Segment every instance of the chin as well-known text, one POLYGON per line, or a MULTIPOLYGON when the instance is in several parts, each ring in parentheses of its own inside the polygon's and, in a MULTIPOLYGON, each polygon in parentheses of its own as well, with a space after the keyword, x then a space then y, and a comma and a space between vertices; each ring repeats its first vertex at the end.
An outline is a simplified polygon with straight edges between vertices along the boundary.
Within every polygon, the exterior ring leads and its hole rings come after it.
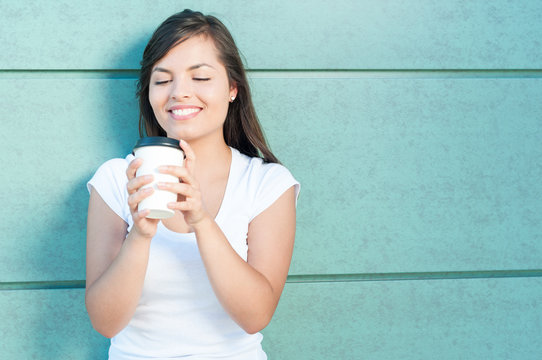
POLYGON ((169 134, 168 132, 167 137, 170 138, 178 140, 184 139, 185 138, 175 134, 169 134))

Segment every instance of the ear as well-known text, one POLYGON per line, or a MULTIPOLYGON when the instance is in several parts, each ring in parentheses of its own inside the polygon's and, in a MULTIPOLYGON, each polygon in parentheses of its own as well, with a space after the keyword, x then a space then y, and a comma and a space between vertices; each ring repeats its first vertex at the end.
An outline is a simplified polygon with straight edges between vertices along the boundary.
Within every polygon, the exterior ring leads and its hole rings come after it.
POLYGON ((237 85, 236 83, 232 83, 230 87, 230 91, 229 94, 230 98, 232 97, 236 98, 238 93, 237 85))

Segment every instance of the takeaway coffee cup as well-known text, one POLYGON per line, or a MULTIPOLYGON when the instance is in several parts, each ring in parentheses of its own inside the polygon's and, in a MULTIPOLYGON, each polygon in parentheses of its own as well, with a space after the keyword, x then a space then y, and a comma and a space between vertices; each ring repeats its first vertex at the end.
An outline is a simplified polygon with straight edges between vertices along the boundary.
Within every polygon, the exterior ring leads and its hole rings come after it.
POLYGON ((136 158, 142 158, 142 165, 137 169, 136 176, 149 175, 154 175, 153 182, 142 187, 153 187, 154 191, 152 195, 139 202, 138 211, 150 209, 150 213, 145 217, 156 219, 164 219, 174 215, 174 211, 167 207, 167 203, 177 201, 177 194, 172 192, 158 189, 156 185, 159 182, 179 182, 178 178, 171 175, 158 172, 158 167, 165 165, 183 166, 184 154, 179 145, 179 141, 177 140, 165 137, 143 137, 137 141, 133 152, 136 158))

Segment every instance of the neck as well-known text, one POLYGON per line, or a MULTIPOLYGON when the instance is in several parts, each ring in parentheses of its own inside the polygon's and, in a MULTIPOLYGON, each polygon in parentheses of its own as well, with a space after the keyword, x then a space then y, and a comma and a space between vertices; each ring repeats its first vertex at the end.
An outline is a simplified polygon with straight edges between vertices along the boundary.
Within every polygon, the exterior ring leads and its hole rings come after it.
POLYGON ((197 141, 189 141, 189 144, 192 148, 196 156, 196 176, 198 179, 202 179, 206 177, 212 177, 216 174, 220 174, 225 171, 229 172, 229 168, 231 159, 231 153, 229 148, 223 139, 219 142, 213 141, 212 143, 203 140, 197 141))

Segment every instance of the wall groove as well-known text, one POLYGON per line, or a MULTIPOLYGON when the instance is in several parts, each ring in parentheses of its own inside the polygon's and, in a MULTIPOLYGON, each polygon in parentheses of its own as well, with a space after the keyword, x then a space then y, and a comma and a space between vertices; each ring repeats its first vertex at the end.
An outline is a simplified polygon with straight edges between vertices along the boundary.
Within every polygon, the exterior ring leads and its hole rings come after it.
MULTIPOLYGON (((542 277, 542 269, 532 269, 528 270, 497 270, 475 271, 428 272, 388 273, 366 273, 344 274, 322 274, 288 275, 287 283, 348 282, 385 281, 438 280, 477 279, 510 278, 542 277)), ((0 282, 0 291, 4 290, 39 290, 62 289, 80 289, 85 288, 85 280, 66 280, 62 281, 42 281, 0 282)))
POLYGON ((373 281, 398 281, 421 280, 446 280, 469 279, 513 278, 536 277, 542 277, 542 269, 534 269, 530 270, 504 270, 460 271, 428 272, 414 272, 392 273, 368 273, 346 274, 336 274, 292 275, 288 276, 288 283, 295 283, 333 282, 350 282, 373 281))
MULTIPOLYGON (((368 79, 379 78, 420 79, 465 79, 534 78, 542 78, 542 69, 447 69, 442 70, 412 69, 248 69, 249 78, 268 78, 335 79, 368 79)), ((75 79, 138 79, 138 69, 2 69, 0 73, 0 79, 60 79, 64 78, 75 79)))

